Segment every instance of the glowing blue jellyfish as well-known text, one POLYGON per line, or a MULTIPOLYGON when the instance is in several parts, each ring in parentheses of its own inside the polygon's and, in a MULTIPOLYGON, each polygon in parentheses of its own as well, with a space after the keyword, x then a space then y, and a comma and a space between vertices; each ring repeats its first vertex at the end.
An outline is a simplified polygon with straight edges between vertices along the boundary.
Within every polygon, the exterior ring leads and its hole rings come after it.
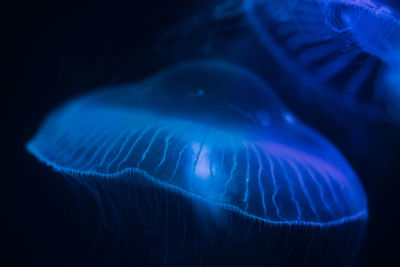
POLYGON ((321 1, 324 7, 326 19, 335 31, 342 32, 348 32, 356 43, 365 51, 389 63, 395 62, 398 63, 398 53, 400 50, 400 17, 389 6, 368 0, 349 0, 345 1, 341 0, 333 0, 321 1))
POLYGON ((373 118, 388 119, 387 109, 391 107, 388 102, 391 91, 396 90, 384 81, 388 66, 399 65, 400 37, 400 26, 399 5, 397 1, 386 1, 382 3, 372 0, 286 0, 282 1, 268 0, 250 0, 244 2, 246 12, 251 23, 261 39, 274 56, 288 68, 305 86, 319 90, 323 89, 330 98, 336 98, 342 105, 373 118))
MULTIPOLYGON (((279 246, 285 239, 275 236, 287 227, 293 227, 289 234, 294 238, 292 230, 303 236, 305 227, 316 230, 303 238, 316 243, 320 229, 345 229, 355 235, 354 242, 359 236, 359 228, 349 231, 346 226, 362 224, 367 217, 367 203, 364 191, 356 175, 341 154, 324 138, 301 123, 286 110, 261 80, 244 69, 225 63, 214 61, 193 61, 170 68, 139 83, 101 91, 73 100, 50 114, 35 137, 28 144, 28 150, 40 160, 58 171, 82 182, 95 179, 95 183, 105 185, 117 179, 132 182, 131 187, 145 186, 138 194, 158 189, 168 195, 180 196, 181 201, 192 200, 194 206, 201 205, 199 220, 204 223, 212 217, 225 222, 216 226, 215 236, 222 234, 227 238, 234 238, 240 252, 242 243, 262 236, 267 239, 274 237, 278 239, 263 247, 263 243, 250 243, 259 247, 247 255, 253 257, 265 256, 270 246, 279 246), (224 214, 231 214, 233 223, 224 214), (212 215, 205 215, 204 210, 209 210, 212 215), (262 225, 268 227, 260 231, 262 225)), ((161 198, 154 193, 145 196, 143 202, 137 202, 134 209, 142 209, 141 218, 157 208, 172 197, 161 198), (147 201, 155 202, 154 206, 148 206, 147 201)), ((170 245, 169 253, 174 254, 178 245, 170 245)), ((198 250, 200 245, 194 239, 191 244, 198 250)), ((273 250, 269 250, 268 261, 272 259, 273 250)), ((124 206, 131 199, 122 201, 118 205, 124 206)), ((153 214, 150 219, 163 223, 153 214)), ((180 209, 169 204, 167 210, 180 209)), ((214 223, 206 223, 208 232, 214 223)), ((342 243, 335 248, 344 248, 342 243)), ((124 187, 121 191, 132 190, 124 187)), ((236 247, 230 242, 229 248, 236 247)))

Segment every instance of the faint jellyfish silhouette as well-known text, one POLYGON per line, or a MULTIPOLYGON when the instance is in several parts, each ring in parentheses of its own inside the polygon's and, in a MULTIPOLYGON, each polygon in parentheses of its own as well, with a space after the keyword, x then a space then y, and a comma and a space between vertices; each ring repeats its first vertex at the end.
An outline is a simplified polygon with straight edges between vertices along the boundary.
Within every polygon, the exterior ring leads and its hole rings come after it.
POLYGON ((244 8, 253 27, 264 44, 279 61, 307 87, 320 91, 322 95, 326 95, 328 99, 334 99, 343 106, 371 118, 395 121, 399 118, 390 116, 387 111, 390 107, 390 102, 388 96, 394 88, 385 82, 387 69, 399 64, 400 38, 400 26, 399 5, 393 1, 386 1, 382 4, 372 0, 287 0, 283 1, 267 0, 250 0, 244 2, 244 8))
POLYGON ((144 260, 148 263, 180 263, 194 261, 198 263, 272 264, 277 262, 286 263, 322 263, 333 264, 351 260, 357 250, 368 212, 366 196, 356 175, 339 151, 321 136, 300 122, 286 110, 263 81, 245 69, 223 62, 209 60, 187 62, 168 69, 141 82, 101 91, 73 100, 50 114, 35 137, 27 144, 27 149, 41 161, 64 174, 107 196, 106 200, 100 201, 103 209, 124 209, 124 214, 111 211, 123 239, 133 238, 133 261, 137 262, 140 255, 152 255, 144 260), (126 232, 128 221, 135 223, 133 236, 126 232), (309 253, 311 248, 318 248, 317 255, 309 253))
POLYGON ((398 64, 398 53, 400 50, 400 18, 397 13, 388 6, 369 0, 363 0, 359 1, 349 0, 345 1, 331 0, 321 1, 327 21, 335 31, 342 32, 348 32, 356 43, 365 51, 373 55, 390 64, 394 63, 398 64))

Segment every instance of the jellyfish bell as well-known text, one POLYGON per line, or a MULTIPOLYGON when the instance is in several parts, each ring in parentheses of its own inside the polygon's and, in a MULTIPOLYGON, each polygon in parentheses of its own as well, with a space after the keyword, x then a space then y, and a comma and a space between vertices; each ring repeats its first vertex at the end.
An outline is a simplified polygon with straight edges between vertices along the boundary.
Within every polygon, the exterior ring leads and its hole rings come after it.
POLYGON ((356 114, 371 119, 381 121, 397 122, 396 118, 390 117, 386 111, 391 108, 388 93, 393 89, 387 84, 382 84, 388 66, 399 62, 398 54, 400 42, 399 8, 397 1, 389 1, 381 2, 369 0, 299 0, 295 1, 253 0, 244 2, 244 9, 253 28, 272 55, 304 85, 299 94, 311 94, 303 88, 313 89, 319 95, 333 103, 356 114))
POLYGON ((368 53, 377 57, 390 64, 394 61, 398 61, 398 53, 400 50, 400 17, 397 11, 388 6, 375 1, 368 0, 360 1, 349 0, 345 1, 341 0, 328 0, 323 3, 328 23, 332 25, 333 29, 340 31, 348 31, 356 43, 368 53))
MULTIPOLYGON (((318 133, 301 123, 285 108, 261 79, 243 68, 211 59, 183 63, 163 71, 141 82, 100 91, 73 100, 51 113, 27 147, 32 154, 55 170, 83 183, 88 179, 93 190, 103 192, 116 209, 126 208, 136 224, 133 258, 140 257, 136 250, 144 250, 146 255, 155 254, 145 260, 168 263, 181 263, 190 260, 210 263, 233 262, 244 264, 251 262, 269 264, 276 262, 333 263, 350 260, 357 250, 367 216, 367 200, 363 189, 356 175, 339 151, 318 133), (115 191, 113 181, 122 181, 129 184, 115 191), (315 245, 320 253, 316 256, 310 256, 308 249, 315 245), (151 238, 142 235, 148 232, 154 233, 151 238)), ((127 224, 126 220, 119 218, 118 224, 127 224)), ((129 240, 129 233, 118 233, 129 240)), ((109 204, 103 201, 104 209, 109 204)))
POLYGON ((395 78, 399 75, 400 57, 400 8, 397 1, 391 1, 381 2, 368 0, 360 1, 346 1, 330 0, 325 3, 328 21, 332 24, 333 28, 348 33, 354 41, 357 44, 366 52, 382 61, 383 77, 381 82, 386 89, 384 95, 388 104, 387 113, 393 120, 398 122, 400 117, 399 102, 399 79, 395 78))

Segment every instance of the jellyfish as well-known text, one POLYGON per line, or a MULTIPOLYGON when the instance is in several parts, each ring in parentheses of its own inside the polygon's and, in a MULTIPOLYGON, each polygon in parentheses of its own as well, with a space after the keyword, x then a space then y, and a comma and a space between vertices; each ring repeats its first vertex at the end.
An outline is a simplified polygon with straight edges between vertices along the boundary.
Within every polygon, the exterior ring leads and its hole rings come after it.
POLYGON ((136 264, 143 255, 148 255, 143 261, 148 264, 178 264, 187 263, 208 264, 224 263, 239 264, 334 264, 351 262, 359 247, 368 213, 366 195, 357 176, 340 152, 322 136, 296 119, 281 103, 264 81, 246 69, 226 62, 213 60, 192 60, 168 68, 139 82, 101 90, 72 100, 52 112, 42 124, 38 132, 27 145, 28 151, 41 161, 69 179, 85 185, 100 198, 104 216, 112 217, 117 226, 119 239, 133 239, 130 254, 136 264), (125 227, 129 221, 136 227, 125 227))
POLYGON ((327 21, 335 31, 342 32, 348 32, 356 43, 366 52, 377 57, 385 62, 389 63, 398 61, 398 52, 400 49, 400 18, 396 12, 386 5, 375 3, 369 0, 359 1, 334 1, 324 1, 324 8, 327 21))
POLYGON ((392 122, 398 121, 398 116, 392 116, 387 112, 390 107, 390 96, 397 87, 385 82, 390 69, 399 64, 400 36, 400 25, 399 6, 397 1, 353 0, 288 0, 284 1, 264 0, 250 0, 243 3, 250 22, 260 39, 275 57, 295 76, 308 88, 312 89, 329 99, 354 112, 370 118, 392 122))

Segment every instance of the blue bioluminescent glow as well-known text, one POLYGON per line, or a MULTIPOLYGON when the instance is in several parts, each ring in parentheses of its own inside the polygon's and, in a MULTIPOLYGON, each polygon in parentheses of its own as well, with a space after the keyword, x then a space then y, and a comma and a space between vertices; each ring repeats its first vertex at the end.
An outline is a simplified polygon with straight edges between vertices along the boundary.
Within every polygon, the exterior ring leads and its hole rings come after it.
POLYGON ((254 0, 244 1, 244 8, 253 27, 260 38, 275 57, 307 87, 320 91, 331 99, 335 99, 344 106, 372 118, 388 119, 387 109, 391 107, 389 99, 390 91, 396 89, 382 82, 385 78, 387 66, 399 64, 400 36, 400 26, 399 5, 393 1, 380 2, 372 0, 300 0, 296 1, 254 0))
POLYGON ((146 183, 163 188, 206 203, 211 207, 220 207, 259 221, 278 224, 339 225, 353 221, 363 221, 367 216, 367 200, 363 189, 356 175, 344 158, 327 140, 300 122, 284 108, 268 86, 247 70, 229 64, 216 61, 192 61, 175 66, 136 84, 107 89, 71 101, 50 114, 35 137, 28 144, 27 149, 39 159, 56 170, 82 180, 86 177, 94 177, 99 180, 123 177, 136 183, 146 183))
POLYGON ((389 87, 394 89, 389 91, 389 100, 391 104, 390 107, 391 107, 390 111, 388 111, 392 113, 394 117, 399 116, 400 112, 400 100, 399 102, 400 96, 400 64, 393 64, 388 66, 386 75, 385 76, 385 81, 384 81, 389 87))
POLYGON ((332 26, 334 30, 341 32, 348 32, 356 43, 365 51, 377 57, 390 64, 399 62, 398 56, 400 49, 400 18, 395 10, 388 5, 380 4, 379 2, 370 0, 327 0, 323 1, 319 0, 323 3, 328 23, 332 26))

